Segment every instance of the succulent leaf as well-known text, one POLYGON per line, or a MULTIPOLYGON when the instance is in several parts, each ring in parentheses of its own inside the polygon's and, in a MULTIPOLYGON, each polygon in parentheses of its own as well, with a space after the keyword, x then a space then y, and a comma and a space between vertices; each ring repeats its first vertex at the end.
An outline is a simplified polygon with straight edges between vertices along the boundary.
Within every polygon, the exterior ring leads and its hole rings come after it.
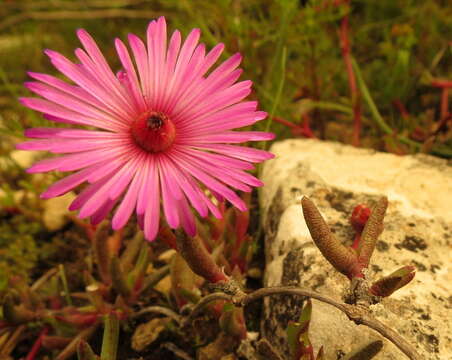
POLYGON ((298 322, 289 322, 287 329, 287 336, 289 347, 291 354, 293 360, 306 359, 310 360, 314 360, 313 350, 312 345, 309 338, 309 326, 311 318, 312 310, 312 303, 310 299, 308 299, 306 304, 303 306, 298 322))
POLYGON ((93 351, 89 344, 86 341, 82 340, 78 343, 77 350, 77 354, 78 360, 98 360, 99 358, 93 351))
POLYGON ((348 354, 343 357, 343 360, 370 360, 376 356, 379 353, 383 346, 383 342, 380 340, 375 340, 360 346, 355 350, 348 354))
POLYGON ((228 278, 215 262, 211 254, 207 250, 202 240, 198 238, 194 238, 187 235, 182 231, 178 231, 176 237, 178 250, 189 266, 194 273, 202 277, 211 283, 215 283, 228 280, 228 278))
POLYGON ((120 258, 120 262, 123 269, 128 270, 132 267, 132 263, 136 260, 137 257, 140 252, 142 245, 144 241, 144 236, 142 232, 138 231, 132 239, 130 240, 120 258))
POLYGON ((120 261, 117 257, 113 257, 110 261, 110 269, 112 284, 115 290, 126 299, 131 295, 131 288, 128 283, 120 262, 120 261))
POLYGON ((102 346, 100 360, 115 360, 117 355, 118 344, 119 336, 119 320, 116 315, 112 313, 113 314, 106 315, 104 321, 104 330, 102 346))
POLYGON ((387 197, 382 197, 377 203, 372 210, 370 215, 364 227, 359 244, 357 251, 358 251, 358 259, 360 264, 365 267, 368 267, 369 263, 379 236, 383 230, 383 224, 384 218, 388 205, 388 201, 387 197))
POLYGON ((405 266, 378 280, 371 285, 370 292, 374 295, 384 297, 388 297, 397 290, 409 283, 413 279, 415 275, 415 268, 412 266, 405 266))
POLYGON ((223 306, 223 310, 221 315, 219 321, 220 326, 223 331, 230 336, 240 339, 246 339, 246 328, 244 319, 243 308, 234 307, 231 303, 227 303, 223 306))
POLYGON ((335 269, 345 275, 349 275, 352 269, 357 263, 357 258, 353 251, 345 246, 335 238, 316 206, 308 197, 304 196, 301 201, 305 220, 313 240, 325 258, 332 264, 335 269))

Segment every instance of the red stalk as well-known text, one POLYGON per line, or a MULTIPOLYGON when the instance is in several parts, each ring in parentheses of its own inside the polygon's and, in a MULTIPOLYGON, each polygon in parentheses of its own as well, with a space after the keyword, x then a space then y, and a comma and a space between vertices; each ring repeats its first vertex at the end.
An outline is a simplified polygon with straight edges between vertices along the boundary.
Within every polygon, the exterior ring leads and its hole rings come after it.
MULTIPOLYGON (((361 109, 360 98, 356 82, 355 73, 354 75, 352 64, 351 50, 349 36, 349 16, 346 14, 342 20, 340 29, 339 33, 341 49, 342 54, 346 68, 347 73, 352 105, 353 109, 354 125, 353 130, 353 138, 352 142, 354 146, 359 146, 360 142, 360 137, 362 125, 361 113, 361 109)), ((350 2, 349 0, 345 2, 350 8, 350 2)))
POLYGON ((308 138, 316 138, 311 128, 310 127, 310 119, 308 115, 306 114, 302 114, 303 122, 301 125, 297 124, 276 116, 273 117, 272 120, 286 126, 291 129, 293 135, 296 136, 302 136, 308 138))
POLYGON ((449 106, 448 102, 449 96, 449 88, 447 87, 443 87, 442 92, 441 101, 440 120, 443 121, 449 116, 449 112, 448 108, 449 106))
POLYGON ((37 339, 30 350, 25 359, 26 360, 34 360, 36 356, 42 345, 42 341, 44 336, 48 333, 48 328, 43 328, 40 333, 37 339))
POLYGON ((402 118, 405 120, 409 118, 409 114, 405 106, 400 100, 401 99, 396 99, 393 101, 393 105, 400 113, 402 118))
POLYGON ((445 88, 451 88, 452 86, 452 81, 448 80, 435 80, 430 84, 434 87, 445 88))

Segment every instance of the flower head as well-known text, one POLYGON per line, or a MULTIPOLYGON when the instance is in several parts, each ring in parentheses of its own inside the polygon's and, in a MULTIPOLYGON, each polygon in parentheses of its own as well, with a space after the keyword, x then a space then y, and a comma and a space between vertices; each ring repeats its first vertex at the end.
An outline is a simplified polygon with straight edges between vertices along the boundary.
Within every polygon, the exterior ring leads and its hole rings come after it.
POLYGON ((183 227, 188 234, 194 235, 196 231, 192 206, 203 218, 210 212, 217 217, 221 215, 208 193, 219 199, 226 199, 241 211, 246 209, 245 203, 232 189, 250 192, 253 186, 262 186, 261 181, 244 171, 253 169, 253 164, 272 158, 272 154, 261 150, 234 145, 239 143, 272 139, 274 134, 251 131, 234 132, 233 129, 251 125, 266 117, 266 112, 256 111, 257 101, 241 101, 250 93, 251 81, 237 81, 242 71, 238 67, 241 60, 240 54, 233 55, 215 69, 208 71, 218 59, 224 47, 221 43, 206 54, 205 45, 199 43, 200 29, 194 29, 182 43, 179 30, 173 33, 167 45, 166 20, 162 17, 148 25, 146 43, 131 33, 128 38, 131 53, 121 40, 115 39, 115 46, 123 69, 114 74, 95 42, 85 30, 79 30, 77 34, 84 48, 74 50, 79 63, 74 63, 55 51, 45 51, 54 66, 74 84, 68 83, 50 75, 29 72, 30 77, 38 81, 26 82, 26 87, 42 98, 20 98, 23 105, 43 113, 49 121, 88 127, 86 129, 74 128, 33 128, 25 131, 25 136, 35 139, 16 145, 21 150, 44 150, 63 155, 39 161, 27 170, 31 173, 59 170, 75 172, 51 185, 40 197, 47 198, 59 196, 84 183, 88 183, 70 206, 70 210, 78 210, 81 218, 89 218, 95 224, 103 220, 115 206, 111 227, 118 229, 125 225, 134 211, 147 239, 154 240, 158 230, 161 204, 167 221, 172 228, 183 227))

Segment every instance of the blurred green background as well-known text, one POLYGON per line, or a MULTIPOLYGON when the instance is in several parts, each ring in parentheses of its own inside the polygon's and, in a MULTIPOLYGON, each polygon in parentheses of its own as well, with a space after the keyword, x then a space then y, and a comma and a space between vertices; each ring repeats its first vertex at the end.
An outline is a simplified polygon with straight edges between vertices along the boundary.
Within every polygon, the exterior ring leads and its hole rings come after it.
POLYGON ((66 245, 59 235, 46 228, 40 215, 43 206, 37 195, 59 175, 31 176, 23 171, 30 160, 12 149, 22 136, 23 129, 47 123, 40 115, 21 106, 16 98, 29 95, 22 84, 27 79, 26 70, 58 74, 42 51, 48 48, 58 51, 74 60, 73 51, 79 44, 75 34, 76 29, 85 28, 94 36, 115 71, 120 68, 113 44, 115 36, 125 39, 129 31, 143 37, 148 21, 161 15, 166 16, 169 30, 180 29, 185 36, 194 27, 202 28, 202 40, 210 48, 220 41, 226 44, 222 59, 236 52, 243 53, 244 78, 253 80, 255 92, 250 96, 259 100, 261 108, 270 114, 269 119, 257 125, 256 130, 269 129, 277 134, 277 140, 298 136, 317 137, 402 154, 424 152, 447 158, 452 156, 451 125, 448 95, 443 85, 452 82, 452 6, 448 0, 355 0, 351 1, 337 0, 300 1, 290 0, 163 0, 159 1, 129 0, 0 0, 0 289, 6 285, 6 269, 32 278, 37 264, 46 267, 63 260, 57 256, 66 245), (350 81, 355 82, 355 90, 350 90, 350 81), (361 119, 358 128, 354 125, 357 117, 361 119))

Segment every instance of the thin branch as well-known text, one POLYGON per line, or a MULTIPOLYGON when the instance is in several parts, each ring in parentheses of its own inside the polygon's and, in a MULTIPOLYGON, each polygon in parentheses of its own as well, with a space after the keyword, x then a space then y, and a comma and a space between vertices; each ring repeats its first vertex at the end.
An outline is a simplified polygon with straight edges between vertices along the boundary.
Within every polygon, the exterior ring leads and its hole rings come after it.
POLYGON ((137 5, 145 2, 145 0, 91 0, 88 2, 82 1, 78 2, 58 1, 37 1, 29 2, 21 1, 5 2, 1 5, 6 8, 19 9, 47 9, 51 8, 68 9, 98 8, 116 8, 137 5))
POLYGON ((224 300, 231 301, 233 297, 222 292, 215 292, 204 297, 196 304, 188 316, 183 322, 183 326, 185 326, 189 324, 201 313, 205 306, 214 301, 220 300, 224 300))
POLYGON ((170 351, 176 356, 181 359, 186 360, 193 360, 193 358, 188 354, 184 351, 179 348, 174 344, 170 342, 166 342, 161 345, 161 347, 166 349, 170 351))
POLYGON ((32 292, 33 291, 36 291, 48 281, 51 277, 55 275, 58 271, 56 268, 52 268, 42 275, 39 279, 35 281, 31 287, 32 292))
POLYGON ((29 20, 53 20, 76 19, 93 19, 120 18, 151 19, 158 16, 157 12, 145 10, 119 9, 107 9, 103 10, 73 11, 33 11, 20 13, 6 18, 0 24, 0 31, 24 21, 29 20))
POLYGON ((422 358, 408 342, 396 332, 372 316, 366 308, 358 306, 341 303, 329 297, 310 290, 297 287, 270 287, 260 289, 244 296, 236 297, 220 292, 211 294, 205 297, 194 307, 192 312, 183 323, 187 324, 191 322, 201 311, 208 303, 217 300, 224 300, 233 302, 237 306, 245 306, 250 303, 268 296, 279 295, 294 295, 298 296, 309 297, 333 306, 346 314, 348 318, 358 325, 363 324, 379 333, 395 345, 411 360, 421 360, 422 358))

